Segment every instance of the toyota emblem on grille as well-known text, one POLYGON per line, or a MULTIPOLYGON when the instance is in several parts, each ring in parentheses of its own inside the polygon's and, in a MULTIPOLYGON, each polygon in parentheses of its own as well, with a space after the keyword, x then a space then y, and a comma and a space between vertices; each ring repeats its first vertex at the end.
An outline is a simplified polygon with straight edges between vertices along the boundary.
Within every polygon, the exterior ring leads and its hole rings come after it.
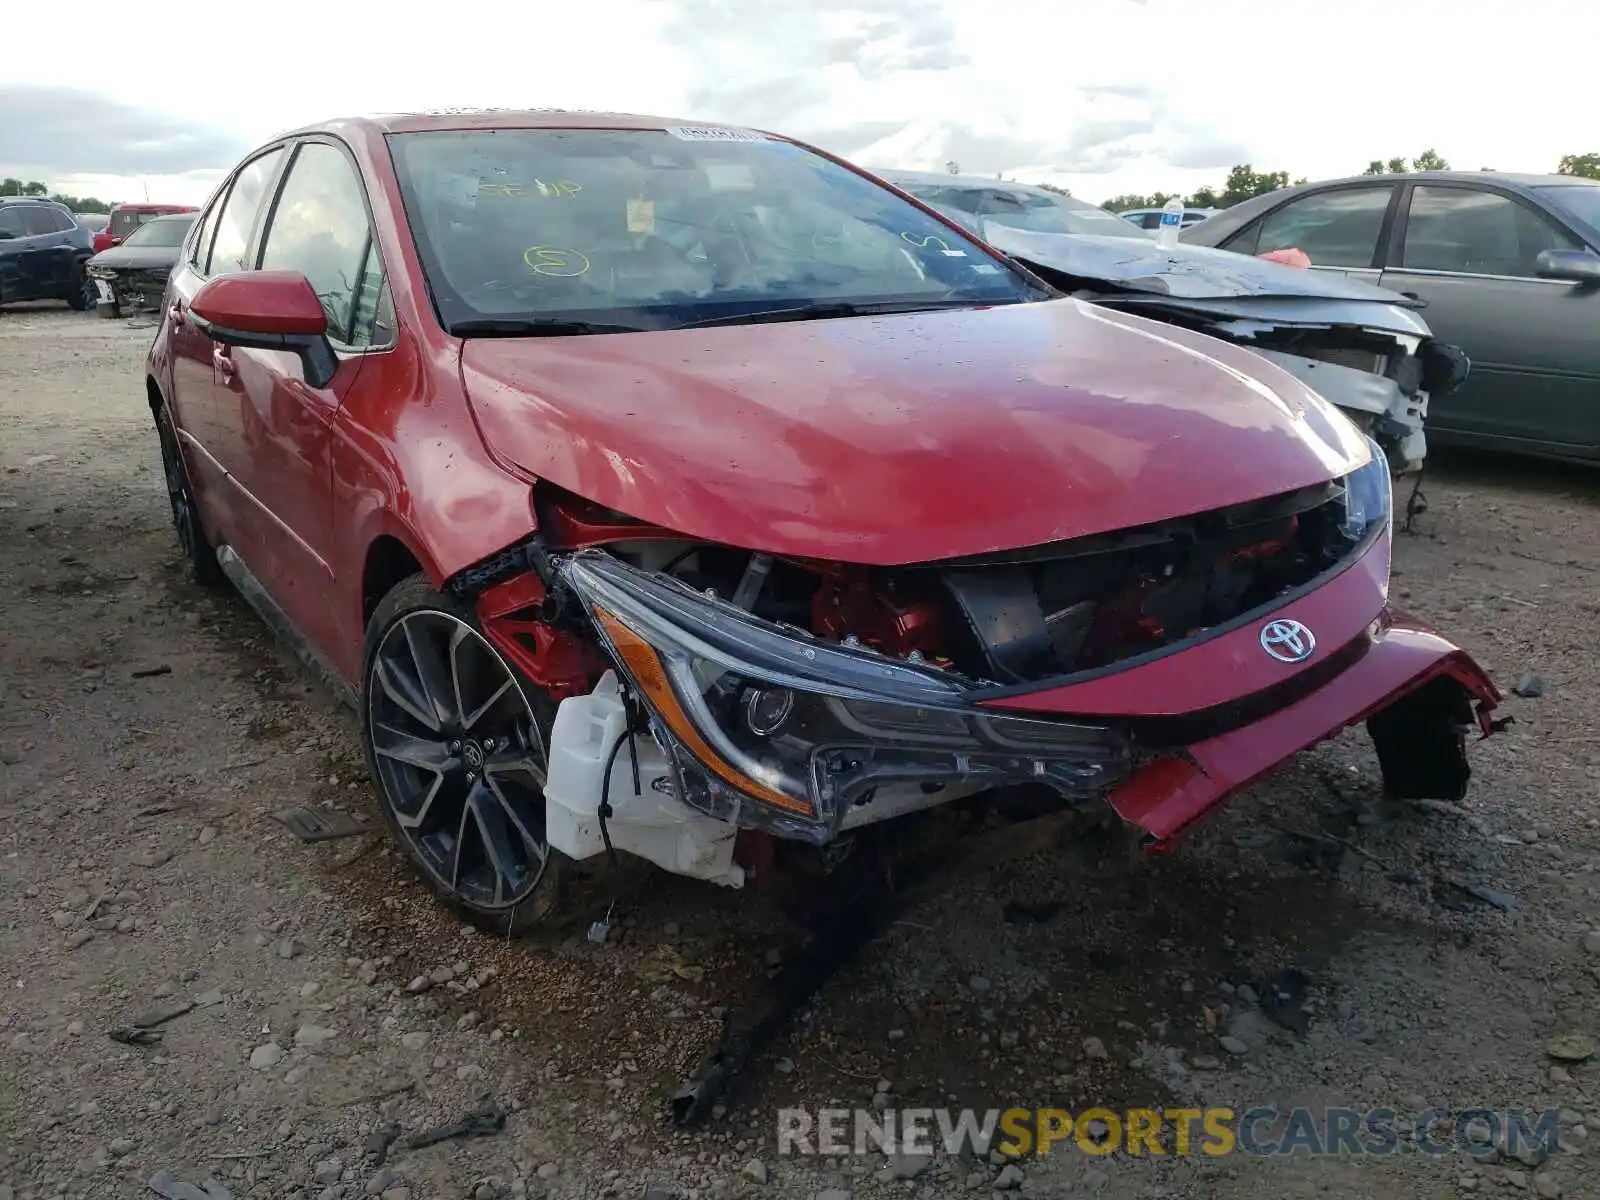
POLYGON ((1278 619, 1269 622, 1263 627, 1259 636, 1260 644, 1269 656, 1281 662, 1292 664, 1303 662, 1314 653, 1316 645, 1315 637, 1310 629, 1299 621, 1291 619, 1278 619))

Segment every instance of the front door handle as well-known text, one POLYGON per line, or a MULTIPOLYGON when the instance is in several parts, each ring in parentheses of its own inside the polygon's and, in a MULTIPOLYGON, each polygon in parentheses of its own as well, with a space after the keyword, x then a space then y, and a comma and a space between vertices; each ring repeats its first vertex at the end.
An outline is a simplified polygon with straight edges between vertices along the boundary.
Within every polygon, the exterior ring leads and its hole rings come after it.
POLYGON ((184 323, 185 319, 185 312, 181 302, 175 301, 168 306, 167 314, 170 320, 176 325, 180 325, 184 323))
POLYGON ((213 349, 213 365, 219 376, 224 383, 231 382, 235 372, 235 367, 230 354, 226 347, 216 345, 213 349))

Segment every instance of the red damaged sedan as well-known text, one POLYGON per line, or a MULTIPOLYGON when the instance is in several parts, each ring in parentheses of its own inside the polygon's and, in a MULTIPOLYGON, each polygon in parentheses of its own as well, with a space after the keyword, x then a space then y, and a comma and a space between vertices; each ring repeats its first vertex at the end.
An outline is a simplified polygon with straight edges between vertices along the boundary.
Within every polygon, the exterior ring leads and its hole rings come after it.
POLYGON ((1069 805, 1102 800, 1163 846, 1247 782, 1350 724, 1366 722, 1391 793, 1457 801, 1467 785, 1466 736, 1490 731, 1496 688, 1465 653, 1388 604, 1392 493, 1382 453, 1304 383, 1241 347, 1063 297, 905 195, 819 151, 767 133, 630 116, 500 112, 339 121, 284 136, 241 163, 197 221, 169 285, 147 378, 178 538, 199 579, 227 578, 356 703, 381 807, 397 841, 439 892, 481 922, 521 926, 551 910, 572 862, 624 850, 674 872, 737 887, 774 853, 829 851, 868 825, 1011 784, 1045 785, 1069 805))

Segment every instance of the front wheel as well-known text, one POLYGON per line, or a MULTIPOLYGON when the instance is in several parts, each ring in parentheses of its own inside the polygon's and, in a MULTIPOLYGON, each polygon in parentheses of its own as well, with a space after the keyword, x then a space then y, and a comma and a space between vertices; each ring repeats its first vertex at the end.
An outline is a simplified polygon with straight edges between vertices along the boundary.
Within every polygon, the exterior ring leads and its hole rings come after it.
POLYGON ((164 404, 156 409, 155 416, 165 479, 172 519, 177 539, 190 573, 196 582, 208 586, 216 586, 224 578, 214 550, 203 530, 194 493, 171 419, 164 404))
POLYGON ((482 633, 469 609, 435 590, 418 574, 400 583, 382 600, 368 626, 362 688, 362 737, 385 822, 410 861, 443 899, 471 922, 499 933, 527 932, 556 910, 567 862, 547 841, 544 795, 552 708, 543 695, 530 687, 482 633))

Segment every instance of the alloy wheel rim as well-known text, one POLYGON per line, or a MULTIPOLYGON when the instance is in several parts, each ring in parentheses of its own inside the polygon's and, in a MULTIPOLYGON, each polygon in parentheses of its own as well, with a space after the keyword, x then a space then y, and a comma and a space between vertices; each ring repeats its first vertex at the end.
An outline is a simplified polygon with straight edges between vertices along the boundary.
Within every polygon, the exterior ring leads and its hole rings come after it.
POLYGON ((475 629, 452 614, 426 609, 406 613, 387 628, 373 657, 367 684, 368 729, 380 791, 399 830, 429 874, 455 897, 477 909, 493 911, 511 908, 530 895, 542 877, 549 857, 543 790, 548 762, 544 740, 531 705, 506 661, 475 629))

